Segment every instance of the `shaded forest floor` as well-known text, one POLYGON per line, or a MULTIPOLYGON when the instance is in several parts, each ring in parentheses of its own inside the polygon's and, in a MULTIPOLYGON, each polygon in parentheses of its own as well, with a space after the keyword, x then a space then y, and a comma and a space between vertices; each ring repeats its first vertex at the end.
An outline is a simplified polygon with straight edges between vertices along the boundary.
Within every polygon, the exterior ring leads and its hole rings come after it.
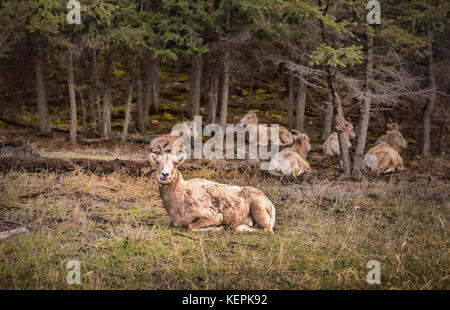
MULTIPOLYGON (((226 168, 231 163, 202 161, 194 167, 188 162, 182 173, 186 179, 200 177, 228 184, 256 186, 265 192, 277 208, 275 234, 240 234, 228 231, 215 233, 195 233, 169 226, 169 220, 161 203, 152 171, 137 176, 121 171, 106 174, 87 171, 76 166, 70 171, 32 173, 20 168, 0 171, 0 232, 25 226, 27 232, 0 241, 0 289, 105 289, 109 288, 146 289, 392 289, 449 289, 450 160, 446 156, 423 158, 416 156, 418 148, 417 116, 404 113, 402 107, 387 114, 399 122, 410 147, 402 154, 406 161, 407 172, 380 177, 366 174, 361 182, 341 181, 337 158, 326 158, 319 150, 323 113, 314 105, 308 104, 305 129, 311 138, 313 149, 308 158, 314 172, 299 178, 276 178, 251 166, 235 169, 226 168), (381 285, 372 286, 366 283, 367 261, 375 259, 381 263, 381 285), (81 263, 82 284, 69 286, 66 280, 68 260, 77 260, 81 263)), ((20 114, 20 120, 32 126, 16 126, 0 121, 0 143, 21 143, 20 148, 2 148, 0 155, 8 157, 37 156, 68 159, 75 158, 146 161, 147 152, 143 144, 113 141, 89 142, 96 135, 83 126, 80 116, 80 142, 76 147, 68 144, 68 103, 51 103, 52 126, 62 129, 47 137, 39 136, 36 130, 36 108, 32 105, 13 105, 2 110, 1 118, 13 119, 20 114)), ((162 112, 150 116, 151 127, 146 134, 167 133, 174 124, 183 120, 182 113, 187 101, 186 76, 167 70, 162 77, 164 85, 162 112)), ((261 85, 251 108, 260 109, 261 122, 286 124, 286 114, 279 105, 285 102, 280 85, 261 85)), ((236 123, 246 112, 244 94, 234 88, 233 104, 230 108, 229 123, 236 123)), ((385 131, 385 118, 381 112, 371 126, 368 139, 368 147, 385 131)), ((124 107, 116 97, 112 126, 116 133, 121 129, 124 107)), ((356 125, 355 108, 348 104, 346 112, 356 125)))

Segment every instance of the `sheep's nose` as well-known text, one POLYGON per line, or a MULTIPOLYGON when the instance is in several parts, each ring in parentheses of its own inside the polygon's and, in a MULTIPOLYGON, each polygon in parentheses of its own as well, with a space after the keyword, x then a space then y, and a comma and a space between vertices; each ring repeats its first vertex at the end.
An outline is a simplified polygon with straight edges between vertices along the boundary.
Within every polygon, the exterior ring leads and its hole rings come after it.
POLYGON ((162 172, 161 174, 163 178, 167 178, 169 176, 169 172, 162 172))

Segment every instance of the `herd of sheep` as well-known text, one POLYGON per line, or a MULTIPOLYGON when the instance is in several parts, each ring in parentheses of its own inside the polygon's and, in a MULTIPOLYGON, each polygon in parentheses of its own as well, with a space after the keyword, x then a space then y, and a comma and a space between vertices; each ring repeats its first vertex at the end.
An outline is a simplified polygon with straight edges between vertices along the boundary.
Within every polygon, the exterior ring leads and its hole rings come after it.
MULTIPOLYGON (((170 221, 173 226, 182 226, 194 231, 214 231, 226 228, 242 232, 251 232, 259 230, 272 233, 275 222, 275 207, 265 194, 257 188, 248 186, 242 187, 223 184, 203 179, 184 180, 177 167, 185 161, 187 157, 186 153, 179 151, 183 149, 182 139, 186 131, 181 130, 156 137, 151 143, 149 158, 151 162, 157 165, 156 178, 163 205, 169 215, 170 221)), ((311 168, 307 160, 307 154, 311 148, 308 135, 295 130, 290 131, 285 127, 279 125, 279 140, 283 148, 270 159, 269 172, 274 175, 298 176, 306 172, 310 172, 311 168)), ((365 155, 363 159, 363 169, 378 173, 386 173, 404 169, 403 161, 399 153, 402 148, 406 148, 407 144, 399 130, 398 124, 391 121, 388 125, 388 130, 385 134, 378 138, 374 145, 365 155)), ((256 110, 251 110, 240 120, 239 125, 243 127, 251 125, 257 136, 265 135, 269 143, 271 138, 270 127, 259 125, 256 110)), ((321 147, 325 154, 333 156, 339 154, 339 142, 337 132, 333 132, 321 147)), ((351 122, 347 120, 345 126, 345 131, 348 145, 350 148, 350 139, 355 136, 351 122)), ((196 134, 196 127, 194 122, 188 122, 188 135, 196 134)))

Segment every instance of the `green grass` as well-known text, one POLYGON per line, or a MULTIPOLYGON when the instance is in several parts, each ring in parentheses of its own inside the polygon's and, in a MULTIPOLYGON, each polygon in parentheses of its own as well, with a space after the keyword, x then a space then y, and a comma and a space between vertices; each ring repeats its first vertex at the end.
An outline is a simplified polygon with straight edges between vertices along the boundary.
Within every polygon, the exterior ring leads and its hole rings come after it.
POLYGON ((251 176, 234 171, 206 168, 184 172, 185 178, 204 177, 229 184, 257 186, 263 190, 276 206, 277 216, 274 235, 261 233, 243 234, 228 231, 212 233, 196 233, 169 226, 169 220, 159 198, 156 182, 150 177, 132 177, 122 174, 100 176, 79 171, 59 176, 51 173, 33 174, 14 172, 3 175, 0 180, 1 212, 0 225, 3 221, 27 225, 31 233, 16 236, 0 242, 0 288, 5 289, 202 289, 409 289, 449 289, 449 258, 448 201, 449 184, 437 181, 429 185, 425 179, 412 182, 400 179, 341 183, 311 178, 301 188, 308 199, 299 192, 299 185, 256 173, 251 176), (377 259, 382 267, 381 286, 371 286, 366 283, 367 261, 377 259), (79 260, 81 265, 82 285, 68 285, 65 279, 68 271, 65 266, 69 260, 79 260), (33 198, 21 198, 24 194, 45 192, 33 198))

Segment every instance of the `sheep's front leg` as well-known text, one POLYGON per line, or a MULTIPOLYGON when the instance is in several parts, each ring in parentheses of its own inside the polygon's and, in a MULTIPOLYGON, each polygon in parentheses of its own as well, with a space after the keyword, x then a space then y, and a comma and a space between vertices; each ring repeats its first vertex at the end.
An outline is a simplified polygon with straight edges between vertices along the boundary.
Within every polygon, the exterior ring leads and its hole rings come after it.
POLYGON ((220 212, 219 214, 196 218, 194 221, 188 224, 188 229, 195 231, 216 230, 217 230, 217 226, 221 225, 223 220, 223 216, 220 212))

